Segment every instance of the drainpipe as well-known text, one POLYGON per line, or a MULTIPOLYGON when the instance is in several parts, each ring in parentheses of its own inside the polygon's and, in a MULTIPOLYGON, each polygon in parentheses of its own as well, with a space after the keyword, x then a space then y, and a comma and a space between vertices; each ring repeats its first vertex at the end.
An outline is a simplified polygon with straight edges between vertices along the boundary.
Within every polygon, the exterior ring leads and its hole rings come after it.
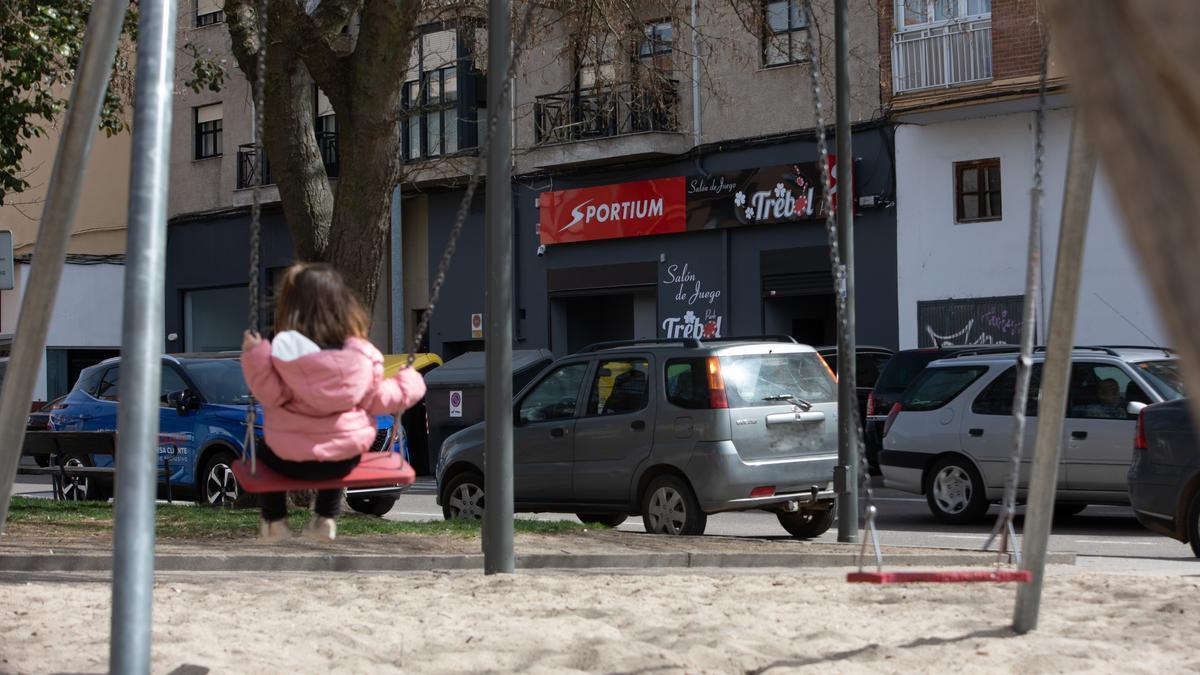
POLYGON ((402 353, 406 350, 405 311, 405 303, 403 279, 404 259, 402 203, 402 192, 398 185, 393 191, 391 207, 389 286, 390 306, 390 330, 389 335, 390 353, 397 354, 402 353))
POLYGON ((692 74, 692 131, 694 147, 699 147, 701 143, 700 75, 700 65, 699 54, 700 46, 699 41, 697 0, 691 0, 690 7, 690 18, 692 30, 692 54, 691 58, 692 74))

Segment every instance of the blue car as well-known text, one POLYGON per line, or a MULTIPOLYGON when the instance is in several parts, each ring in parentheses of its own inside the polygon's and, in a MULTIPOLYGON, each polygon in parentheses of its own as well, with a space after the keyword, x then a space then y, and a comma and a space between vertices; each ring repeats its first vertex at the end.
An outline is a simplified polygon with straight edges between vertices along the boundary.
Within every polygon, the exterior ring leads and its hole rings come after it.
MULTIPOLYGON (((160 486, 165 490, 168 478, 172 495, 191 495, 199 504, 250 506, 254 498, 241 490, 231 470, 231 463, 244 453, 246 407, 251 400, 236 353, 164 355, 160 396, 160 436, 158 446, 159 465, 170 475, 160 477, 160 486)), ((54 406, 50 414, 51 431, 116 431, 120 375, 119 356, 83 370, 71 392, 54 406)), ((347 501, 356 511, 381 516, 391 509, 404 486, 348 490, 347 501)), ((379 431, 371 451, 394 451, 407 453, 403 432, 396 434, 392 416, 377 417, 379 431)), ((105 499, 112 495, 112 482, 93 478, 81 485, 84 499, 105 499)), ((112 466, 112 456, 90 455, 70 458, 68 464, 91 466, 112 466)), ((261 409, 256 417, 261 422, 261 409)))

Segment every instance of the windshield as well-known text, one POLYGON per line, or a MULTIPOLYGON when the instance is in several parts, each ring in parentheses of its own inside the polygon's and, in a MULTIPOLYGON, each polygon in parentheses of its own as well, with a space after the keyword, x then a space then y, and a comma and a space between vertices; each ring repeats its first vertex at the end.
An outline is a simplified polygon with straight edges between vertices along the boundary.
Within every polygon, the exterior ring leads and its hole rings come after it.
POLYGON ((816 353, 783 353, 779 354, 758 354, 739 356, 724 356, 720 358, 722 375, 725 383, 730 406, 735 408, 757 406, 780 405, 781 401, 774 397, 790 396, 811 403, 823 403, 836 401, 836 385, 826 366, 816 353))
POLYGON ((1161 397, 1167 401, 1179 399, 1185 397, 1185 389, 1176 359, 1142 362, 1135 364, 1141 374, 1161 397))
POLYGON ((199 390, 200 395, 209 403, 233 405, 243 405, 250 402, 250 394, 244 379, 240 363, 237 359, 204 359, 202 360, 183 361, 182 365, 199 390))

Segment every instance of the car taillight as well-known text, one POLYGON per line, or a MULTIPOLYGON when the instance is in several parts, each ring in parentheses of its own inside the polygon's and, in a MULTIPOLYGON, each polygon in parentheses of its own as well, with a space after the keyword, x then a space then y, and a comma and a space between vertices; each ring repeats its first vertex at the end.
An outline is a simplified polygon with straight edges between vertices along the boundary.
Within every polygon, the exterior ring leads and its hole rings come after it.
POLYGON ((1144 423, 1144 411, 1139 413, 1137 421, 1134 443, 1134 450, 1148 450, 1148 445, 1145 434, 1144 423))
POLYGON ((876 402, 873 390, 869 395, 867 400, 866 413, 868 417, 875 415, 875 410, 876 402))
POLYGON ((888 415, 883 428, 882 435, 886 436, 898 415, 902 411, 902 407, 899 402, 895 402, 889 411, 888 415))
POLYGON ((714 409, 727 409, 729 406, 718 357, 708 357, 707 362, 708 384, 710 399, 710 407, 714 409))

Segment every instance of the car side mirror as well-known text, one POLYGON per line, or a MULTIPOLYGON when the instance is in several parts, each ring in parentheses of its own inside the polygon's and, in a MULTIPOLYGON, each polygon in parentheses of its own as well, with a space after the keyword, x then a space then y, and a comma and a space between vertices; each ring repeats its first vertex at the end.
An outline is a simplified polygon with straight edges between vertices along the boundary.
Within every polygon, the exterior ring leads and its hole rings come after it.
POLYGON ((199 409, 201 402, 199 396, 190 390, 180 390, 168 393, 167 397, 167 404, 176 409, 179 415, 185 415, 190 411, 199 409))
POLYGON ((1139 415, 1142 410, 1147 407, 1146 403, 1138 401, 1130 401, 1127 406, 1126 410, 1128 415, 1135 417, 1139 415))

